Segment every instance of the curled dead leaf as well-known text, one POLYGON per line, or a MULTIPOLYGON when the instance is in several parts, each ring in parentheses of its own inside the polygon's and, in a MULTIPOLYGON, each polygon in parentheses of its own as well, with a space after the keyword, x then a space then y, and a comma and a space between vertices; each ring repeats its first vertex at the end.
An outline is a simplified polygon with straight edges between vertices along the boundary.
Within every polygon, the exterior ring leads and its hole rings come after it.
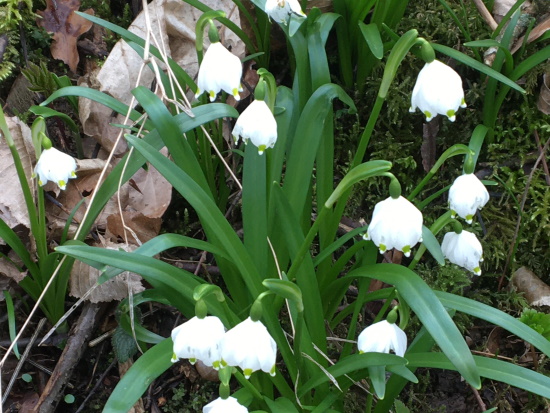
MULTIPOLYGON (((71 71, 76 72, 79 59, 77 47, 77 41, 79 36, 86 32, 92 27, 93 23, 86 19, 74 13, 80 6, 80 0, 46 0, 46 10, 36 12, 42 18, 37 20, 37 25, 44 28, 48 32, 53 34, 53 41, 50 48, 53 57, 62 61, 69 65, 71 71)), ((89 9, 83 12, 92 15, 94 14, 93 9, 89 9)))

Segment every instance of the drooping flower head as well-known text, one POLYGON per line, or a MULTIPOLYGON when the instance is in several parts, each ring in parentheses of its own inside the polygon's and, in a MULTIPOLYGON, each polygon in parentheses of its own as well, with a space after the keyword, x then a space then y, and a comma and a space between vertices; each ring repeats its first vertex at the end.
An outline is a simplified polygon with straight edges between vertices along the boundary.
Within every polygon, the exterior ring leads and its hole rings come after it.
POLYGON ((248 413, 249 411, 247 408, 239 403, 235 397, 229 397, 225 399, 219 397, 203 407, 203 413, 248 413))
POLYGON ((172 362, 176 362, 179 359, 188 359, 192 365, 198 360, 202 361, 206 366, 212 366, 217 370, 220 366, 221 357, 220 350, 220 342, 225 333, 225 327, 219 318, 214 316, 207 316, 203 318, 194 317, 172 330, 171 336, 174 344, 172 362))
POLYGON ((64 190, 69 179, 76 178, 76 163, 74 158, 52 147, 43 150, 35 167, 33 177, 38 176, 38 182, 41 187, 49 181, 55 182, 63 190, 64 190))
POLYGON ((391 323, 386 320, 384 320, 371 325, 363 330, 358 337, 358 348, 361 353, 371 352, 388 353, 393 350, 397 356, 403 357, 407 348, 407 337, 404 331, 399 328, 395 323, 391 323))
POLYGON ((264 325, 259 321, 254 321, 249 317, 225 333, 220 343, 222 361, 222 365, 228 365, 234 367, 240 367, 243 371, 244 376, 248 379, 254 371, 261 370, 273 376, 275 375, 275 367, 277 347, 275 342, 264 325))
POLYGON ((472 272, 476 275, 481 275, 480 264, 483 260, 482 256, 483 252, 481 244, 474 234, 463 229, 459 234, 453 231, 445 234, 441 247, 443 254, 450 262, 462 267, 472 272))
POLYGON ((364 238, 368 240, 372 240, 379 249, 381 253, 394 248, 403 252, 406 257, 410 256, 411 250, 417 243, 422 241, 422 231, 423 219, 422 214, 412 203, 402 196, 396 198, 390 197, 376 204, 374 210, 372 218, 364 238))
POLYGON ((242 69, 242 65, 240 59, 229 51, 219 42, 214 42, 208 48, 204 56, 199 69, 197 84, 197 91, 194 97, 199 97, 205 90, 209 95, 210 101, 214 101, 218 93, 222 90, 231 95, 238 101, 240 99, 239 92, 243 90, 241 85, 242 69))
POLYGON ((458 74, 451 68, 438 60, 433 60, 432 62, 426 63, 419 73, 417 80, 412 93, 410 112, 414 112, 418 107, 426 117, 426 121, 432 120, 436 115, 440 114, 448 117, 450 121, 454 121, 456 113, 460 107, 465 108, 466 106, 462 84, 462 80, 458 74))
POLYGON ((467 223, 471 224, 476 211, 486 205, 489 199, 489 194, 483 183, 472 173, 464 174, 456 178, 449 190, 449 204, 453 218, 457 215, 466 220, 467 223))
POLYGON ((304 17, 306 16, 302 10, 298 0, 267 0, 265 6, 265 11, 268 16, 278 23, 288 24, 287 23, 292 13, 304 17))
POLYGON ((250 140, 258 149, 260 156, 267 148, 271 148, 275 145, 277 138, 277 124, 272 112, 264 100, 254 100, 241 114, 237 120, 232 133, 236 142, 241 135, 245 144, 250 140))

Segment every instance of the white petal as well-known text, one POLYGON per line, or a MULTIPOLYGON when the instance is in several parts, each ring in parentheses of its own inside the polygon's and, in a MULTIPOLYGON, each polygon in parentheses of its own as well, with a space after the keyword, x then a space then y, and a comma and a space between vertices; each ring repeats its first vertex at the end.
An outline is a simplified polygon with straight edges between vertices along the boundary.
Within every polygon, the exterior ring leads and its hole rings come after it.
POLYGON ((398 355, 402 357, 406 351, 407 345, 407 338, 405 333, 396 325, 385 320, 374 324, 364 329, 360 334, 358 338, 358 349, 362 352, 373 352, 388 353, 391 349, 398 355))
POLYGON ((254 321, 249 317, 229 331, 225 334, 220 343, 221 354, 223 361, 230 366, 239 367, 244 370, 248 369, 252 371, 262 370, 269 373, 275 364, 277 348, 275 342, 263 324, 259 321, 254 321))
POLYGON ((298 15, 305 16, 298 1, 299 0, 267 0, 265 6, 265 11, 268 16, 276 22, 286 24, 288 21, 291 14, 294 13, 298 15))
POLYGON ((451 210, 457 213, 457 215, 471 223, 471 218, 475 215, 476 211, 486 205, 489 199, 489 194, 482 182, 473 174, 464 174, 458 177, 457 177, 449 190, 449 205, 451 210))
POLYGON ((483 250, 481 244, 475 235, 468 231, 464 230, 459 234, 453 232, 449 232, 445 234, 441 247, 443 253, 449 261, 466 269, 478 275, 481 274, 480 266, 479 264, 482 259, 483 250))
POLYGON ((379 248, 386 247, 387 250, 394 248, 400 251, 407 250, 406 253, 421 240, 423 219, 422 214, 411 202, 401 196, 396 199, 390 197, 376 204, 373 212, 373 216, 367 231, 368 238, 374 242, 379 248))
POLYGON ((277 123, 271 111, 265 102, 261 100, 254 100, 242 113, 239 117, 232 132, 233 137, 241 136, 245 142, 249 140, 258 148, 271 148, 275 145, 277 138, 277 123))
POLYGON ((212 316, 208 316, 203 319, 195 317, 177 327, 173 330, 171 335, 174 343, 173 351, 178 358, 194 359, 201 360, 205 365, 210 366, 215 362, 221 359, 219 348, 219 343, 225 333, 225 328, 219 318, 212 316))
POLYGON ((452 121, 454 121, 454 115, 460 107, 465 107, 464 96, 461 78, 453 69, 437 60, 426 64, 420 72, 412 92, 411 103, 411 110, 418 108, 426 115, 428 121, 438 114, 446 116, 452 121))
POLYGON ((222 90, 239 100, 238 90, 241 90, 242 65, 240 59, 227 50, 219 41, 211 44, 205 53, 201 64, 199 70, 197 82, 198 92, 199 96, 202 92, 206 92, 210 95, 210 100, 213 101, 218 93, 222 90))
POLYGON ((248 413, 248 409, 244 406, 238 403, 237 399, 233 397, 228 397, 227 399, 223 399, 219 397, 205 406, 203 408, 203 413, 248 413))
POLYGON ((71 178, 75 178, 76 164, 74 158, 54 148, 50 148, 43 151, 35 167, 34 174, 39 176, 39 180, 43 186, 49 181, 51 181, 59 185, 61 189, 65 189, 65 185, 71 178))

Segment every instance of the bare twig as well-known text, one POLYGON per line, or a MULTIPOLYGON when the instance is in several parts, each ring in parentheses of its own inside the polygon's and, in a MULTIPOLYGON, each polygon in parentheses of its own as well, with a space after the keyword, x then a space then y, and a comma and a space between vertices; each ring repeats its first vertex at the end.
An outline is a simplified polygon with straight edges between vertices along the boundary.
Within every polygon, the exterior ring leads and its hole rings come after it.
POLYGON ((477 389, 476 389, 472 386, 470 386, 478 403, 480 407, 482 412, 484 412, 488 409, 487 408, 480 395, 477 389))
POLYGON ((39 321, 39 322, 37 327, 33 335, 29 344, 26 348, 19 362, 16 367, 8 384, 4 392, 5 392, 2 398, 1 404, 3 405, 9 395, 11 389, 14 383, 18 376, 20 371, 32 348, 34 341, 36 340, 46 321, 46 319, 44 318, 39 321))
POLYGON ((482 17, 493 31, 498 27, 498 25, 489 11, 485 5, 482 0, 473 0, 473 2, 477 8, 480 13, 482 17))
MULTIPOLYGON (((542 158, 542 164, 545 174, 545 179, 548 186, 550 186, 550 174, 545 155, 542 158)), ((533 131, 537 145, 539 153, 539 157, 543 152, 543 150, 537 130, 533 131)))
POLYGON ((539 156, 536 161, 529 175, 525 185, 525 188, 520 205, 520 209, 518 212, 518 216, 516 226, 507 259, 505 267, 501 276, 499 280, 498 291, 502 290, 501 289, 504 278, 508 270, 513 255, 520 229, 522 218, 523 213, 529 190, 534 174, 539 164, 545 157, 546 152, 550 144, 550 139, 548 139, 540 152, 539 156))
POLYGON ((79 360, 87 347, 87 343, 95 326, 97 316, 103 306, 99 304, 87 302, 85 305, 73 331, 68 340, 65 348, 34 410, 38 413, 48 413, 56 411, 56 407, 62 395, 62 392, 79 360))

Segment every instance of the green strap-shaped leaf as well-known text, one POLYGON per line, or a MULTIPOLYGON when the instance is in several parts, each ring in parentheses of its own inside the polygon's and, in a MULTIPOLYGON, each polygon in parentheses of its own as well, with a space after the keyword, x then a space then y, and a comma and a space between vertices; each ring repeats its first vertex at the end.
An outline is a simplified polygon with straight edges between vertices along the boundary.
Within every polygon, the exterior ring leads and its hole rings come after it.
POLYGON ((370 353, 356 354, 347 357, 327 369, 327 371, 331 377, 321 371, 314 377, 309 380, 299 389, 298 394, 300 398, 302 396, 308 391, 317 387, 321 384, 327 382, 333 378, 336 379, 344 375, 357 371, 366 369, 372 366, 403 365, 407 364, 407 359, 392 354, 368 352, 370 353))
POLYGON ((150 384, 172 365, 171 360, 173 342, 171 338, 167 338, 151 348, 140 357, 124 375, 111 394, 103 410, 106 413, 127 413, 147 389, 150 384))
POLYGON ((436 295, 444 306, 480 318, 503 328, 532 344, 548 356, 550 356, 550 342, 545 338, 530 327, 511 316, 497 309, 482 303, 463 297, 440 291, 435 291, 436 295))
POLYGON ((337 97, 350 107, 350 111, 356 111, 354 103, 341 87, 334 84, 325 84, 316 90, 306 104, 298 122, 295 133, 292 148, 287 163, 284 187, 285 192, 296 216, 301 217, 302 215, 311 180, 311 174, 328 112, 332 110, 332 100, 337 97))
POLYGON ((513 81, 490 67, 452 48, 434 43, 431 43, 432 47, 437 51, 465 64, 481 72, 522 93, 526 93, 525 90, 518 85, 513 81))
MULTIPOLYGON (((474 360, 481 376, 494 380, 506 383, 512 386, 517 387, 546 398, 550 398, 550 378, 534 371, 506 362, 496 359, 488 358, 480 356, 474 356, 474 360)), ((443 353, 417 353, 407 356, 409 363, 409 367, 420 367, 437 368, 451 370, 456 370, 456 368, 443 353)))
POLYGON ((372 53, 376 59, 381 60, 383 56, 384 48, 380 33, 378 27, 375 23, 366 24, 359 20, 359 27, 364 38, 372 53))
POLYGON ((349 273, 347 277, 364 277, 377 279, 395 286, 401 296, 413 310, 439 346, 452 362, 467 382, 476 388, 480 388, 481 384, 479 375, 471 353, 462 335, 434 292, 416 273, 405 267, 393 264, 376 264, 359 268, 349 273))

